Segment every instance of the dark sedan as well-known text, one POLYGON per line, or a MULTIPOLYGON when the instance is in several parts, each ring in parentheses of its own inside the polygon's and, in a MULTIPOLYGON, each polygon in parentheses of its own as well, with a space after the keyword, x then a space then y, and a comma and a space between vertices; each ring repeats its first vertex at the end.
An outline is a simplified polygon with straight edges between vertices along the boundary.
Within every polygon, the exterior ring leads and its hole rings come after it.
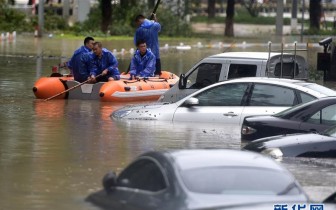
POLYGON ((144 209, 148 210, 155 209, 177 210, 182 209, 216 209, 245 204, 251 205, 262 202, 268 202, 272 203, 269 209, 273 209, 273 204, 286 202, 307 202, 309 199, 290 172, 272 159, 257 153, 245 151, 218 149, 208 150, 185 150, 158 152, 149 152, 141 155, 129 165, 117 176, 113 172, 109 173, 104 177, 103 182, 104 189, 87 196, 87 201, 106 209, 118 209, 129 210, 144 209))
POLYGON ((307 134, 295 134, 276 136, 269 137, 255 140, 245 146, 243 149, 248 150, 259 152, 269 155, 275 158, 290 157, 303 157, 326 158, 336 158, 336 126, 332 127, 333 128, 328 129, 320 134, 315 133, 307 134))
POLYGON ((265 137, 278 135, 285 134, 302 133, 315 132, 320 132, 335 125, 336 125, 336 97, 327 97, 318 99, 302 104, 296 106, 283 111, 279 113, 274 115, 264 116, 250 116, 245 118, 242 124, 241 131, 241 140, 246 141, 250 141, 261 138, 265 137))

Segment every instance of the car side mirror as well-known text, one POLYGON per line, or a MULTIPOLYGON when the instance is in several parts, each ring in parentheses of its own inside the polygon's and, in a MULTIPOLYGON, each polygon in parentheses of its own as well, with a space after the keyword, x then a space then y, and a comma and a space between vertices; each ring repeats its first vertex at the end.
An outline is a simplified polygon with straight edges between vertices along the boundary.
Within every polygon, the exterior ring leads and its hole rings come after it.
POLYGON ((189 98, 186 100, 185 101, 183 104, 188 107, 195 106, 195 105, 199 105, 199 99, 192 97, 190 98, 189 98))
POLYGON ((186 79, 185 74, 181 74, 180 77, 178 85, 179 89, 185 89, 186 87, 186 79))
POLYGON ((103 177, 102 184, 106 192, 108 192, 112 191, 112 187, 115 187, 117 182, 116 179, 117 181, 117 176, 115 172, 111 171, 112 172, 109 172, 103 177))

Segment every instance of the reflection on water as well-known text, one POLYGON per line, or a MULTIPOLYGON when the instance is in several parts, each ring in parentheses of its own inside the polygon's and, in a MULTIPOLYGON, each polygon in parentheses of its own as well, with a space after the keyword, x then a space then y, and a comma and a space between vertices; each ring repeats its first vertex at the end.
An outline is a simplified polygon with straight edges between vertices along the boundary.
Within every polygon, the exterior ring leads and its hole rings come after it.
MULTIPOLYGON (((71 56, 72 51, 82 44, 82 40, 43 39, 23 38, 18 37, 15 43, 0 43, 0 50, 0 175, 0 209, 97 209, 83 200, 88 194, 101 188, 101 179, 106 172, 112 169, 118 172, 140 153, 152 150, 188 149, 199 148, 225 148, 240 149, 240 128, 235 126, 214 124, 190 123, 178 123, 149 121, 112 121, 109 114, 126 104, 94 101, 68 100, 55 100, 45 101, 35 99, 31 89, 38 76, 49 76, 51 67, 65 60, 71 56)), ((336 166, 333 160, 297 159, 286 159, 281 163, 291 170, 312 198, 318 201, 336 189, 336 166)), ((205 56, 221 52, 224 48, 192 48, 192 51, 185 51, 167 50, 162 53, 163 67, 177 74, 187 71, 191 66, 205 56)), ((110 49, 129 49, 133 45, 126 41, 102 42, 110 49)), ((125 69, 129 64, 129 54, 122 55, 118 54, 120 69, 125 69)), ((335 83, 330 82, 325 85, 336 88, 335 83)), ((256 50, 251 47, 243 50, 256 50)), ((234 51, 242 50, 234 47, 234 51)), ((168 43, 173 46, 178 43, 168 43)))

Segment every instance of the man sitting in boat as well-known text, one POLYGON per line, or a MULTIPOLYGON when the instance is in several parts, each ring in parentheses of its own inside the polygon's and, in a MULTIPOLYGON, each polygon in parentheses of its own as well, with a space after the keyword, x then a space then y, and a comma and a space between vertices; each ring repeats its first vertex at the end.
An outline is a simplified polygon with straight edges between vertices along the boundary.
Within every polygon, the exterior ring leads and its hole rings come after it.
POLYGON ((154 75, 156 63, 156 59, 155 55, 151 52, 151 50, 147 48, 146 42, 143 40, 139 40, 137 43, 137 49, 131 61, 130 70, 130 75, 131 75, 130 79, 134 79, 136 77, 153 77, 154 75))
POLYGON ((102 43, 100 42, 95 42, 93 46, 93 52, 91 65, 90 70, 90 78, 92 83, 99 82, 105 82, 115 80, 119 80, 120 78, 120 73, 118 67, 118 62, 114 55, 110 51, 105 48, 102 47, 102 43), (97 75, 102 75, 98 77, 97 76, 97 75))
POLYGON ((91 56, 93 47, 94 39, 95 38, 90 37, 86 37, 84 40, 84 45, 77 49, 69 61, 59 65, 61 67, 66 67, 70 69, 72 74, 73 75, 75 80, 79 82, 83 82, 87 80, 90 75, 90 71, 89 67, 91 62, 91 56))

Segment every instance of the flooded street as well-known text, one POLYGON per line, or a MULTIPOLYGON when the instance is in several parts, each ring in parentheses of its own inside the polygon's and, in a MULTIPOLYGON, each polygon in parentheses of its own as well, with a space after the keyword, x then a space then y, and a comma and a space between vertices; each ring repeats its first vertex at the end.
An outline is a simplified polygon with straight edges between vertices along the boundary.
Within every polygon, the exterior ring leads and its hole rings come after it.
MULTIPOLYGON (((145 151, 174 149, 213 148, 223 148, 240 149, 242 145, 240 139, 240 127, 215 124, 158 122, 154 121, 114 121, 109 117, 113 111, 125 105, 111 102, 76 100, 51 100, 46 102, 42 100, 35 99, 32 89, 35 81, 42 76, 49 76, 51 72, 51 67, 67 60, 75 49, 82 45, 82 40, 48 39, 39 40, 31 37, 19 37, 13 42, 0 41, 0 187, 0 210, 43 209, 59 209, 68 210, 77 209, 86 210, 99 209, 84 200, 89 194, 102 188, 101 181, 104 174, 110 170, 119 172, 134 158, 145 151)), ((299 181, 311 199, 318 202, 336 190, 336 161, 331 159, 288 158, 280 162, 289 169, 299 181)), ((178 51, 172 47, 162 51, 162 63, 163 69, 167 69, 178 75, 185 72, 203 57, 221 52, 226 48, 220 47, 212 47, 194 48, 189 51, 178 51)), ((126 52, 133 46, 131 41, 102 41, 104 46, 111 50, 116 49, 118 53, 123 47, 126 52)), ((128 67, 130 60, 130 53, 117 54, 121 72, 128 67)), ((254 51, 259 49, 253 48, 233 48, 232 50, 254 51)), ((324 84, 335 89, 336 83, 324 84)), ((180 44, 170 41, 168 46, 175 46, 180 44)), ((198 43, 183 43, 195 45, 198 43)), ((161 45, 166 44, 161 40, 161 45)))

